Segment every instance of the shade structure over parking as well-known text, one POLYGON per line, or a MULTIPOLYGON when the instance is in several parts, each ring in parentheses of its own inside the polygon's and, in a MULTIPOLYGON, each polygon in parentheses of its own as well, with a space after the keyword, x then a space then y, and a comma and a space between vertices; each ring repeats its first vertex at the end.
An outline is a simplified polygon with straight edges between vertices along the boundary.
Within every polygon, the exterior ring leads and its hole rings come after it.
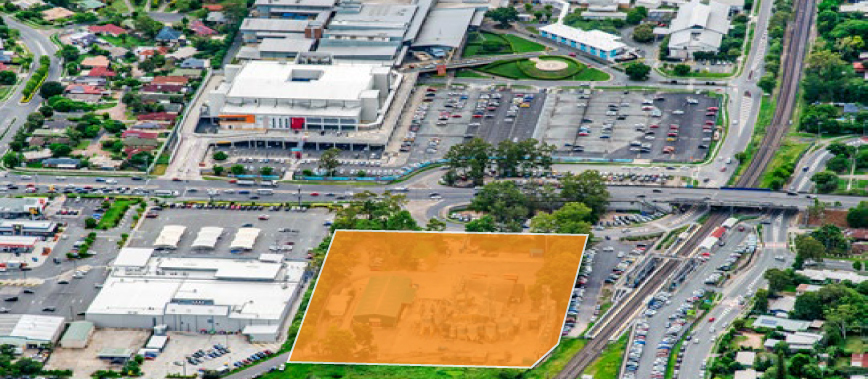
POLYGON ((233 240, 230 245, 230 249, 237 250, 237 249, 246 250, 252 250, 259 235, 261 230, 257 228, 239 228, 233 240))
POLYGON ((192 248, 197 249, 214 249, 218 241, 222 234, 224 229, 219 227, 202 227, 197 235, 197 236, 192 245, 192 248))
POLYGON ((177 249, 179 243, 186 230, 186 226, 176 225, 165 225, 153 245, 158 248, 177 249))
POLYGON ((529 368, 534 366, 558 345, 587 238, 586 235, 508 234, 490 233, 450 233, 340 230, 336 232, 290 357, 290 362, 306 363, 419 365, 529 368))

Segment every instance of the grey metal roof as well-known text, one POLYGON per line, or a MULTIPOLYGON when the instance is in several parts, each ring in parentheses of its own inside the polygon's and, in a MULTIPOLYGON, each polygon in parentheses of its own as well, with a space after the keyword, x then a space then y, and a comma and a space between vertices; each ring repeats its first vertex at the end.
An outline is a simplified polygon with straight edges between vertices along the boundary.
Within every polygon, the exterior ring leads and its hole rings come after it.
POLYGON ((473 19, 476 12, 475 8, 441 8, 432 10, 429 14, 413 45, 416 47, 439 46, 444 46, 456 48, 460 45, 473 19))

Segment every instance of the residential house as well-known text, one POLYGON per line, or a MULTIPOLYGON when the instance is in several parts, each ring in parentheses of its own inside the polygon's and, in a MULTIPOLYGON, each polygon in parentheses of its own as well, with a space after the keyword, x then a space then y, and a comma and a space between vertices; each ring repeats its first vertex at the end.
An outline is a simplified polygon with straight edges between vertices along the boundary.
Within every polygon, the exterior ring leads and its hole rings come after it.
POLYGON ((123 139, 124 151, 128 158, 140 152, 145 151, 151 151, 159 148, 161 143, 158 139, 154 138, 143 138, 132 136, 134 137, 128 137, 123 139))
POLYGON ((171 72, 170 75, 175 76, 184 76, 190 78, 202 78, 202 71, 198 69, 177 68, 171 72))
POLYGON ((786 317, 794 308, 795 303, 796 299, 794 296, 781 296, 769 301, 768 308, 769 313, 779 317, 786 317))
POLYGON ((139 123, 132 126, 133 129, 144 130, 148 130, 163 129, 164 127, 165 126, 152 122, 141 122, 143 123, 139 123))
POLYGON ((102 67, 106 68, 110 67, 110 62, 108 58, 104 56, 100 55, 101 56, 89 57, 83 59, 80 65, 83 68, 89 68, 102 67))
POLYGON ((212 11, 207 14, 205 21, 210 24, 219 25, 224 25, 227 21, 226 17, 224 13, 219 11, 212 11))
POLYGON ((180 68, 187 69, 207 69, 210 65, 210 61, 204 59, 192 58, 188 58, 181 63, 180 68))
POLYGON ((68 35, 68 39, 70 44, 84 48, 87 48, 94 44, 98 42, 98 37, 94 33, 88 32, 79 32, 68 35))
POLYGON ((868 253, 868 242, 855 242, 851 244, 851 250, 852 254, 857 255, 859 255, 868 253))
POLYGON ((724 36, 728 33, 730 27, 729 8, 726 4, 711 0, 706 4, 698 0, 692 0, 680 7, 677 15, 668 28, 655 28, 654 33, 658 35, 669 35, 669 56, 677 59, 688 60, 693 58, 695 52, 718 52, 724 36))
POLYGON ((196 48, 191 46, 186 46, 180 48, 173 52, 166 55, 166 59, 172 60, 176 62, 185 60, 194 56, 198 52, 196 48))
POLYGON ((752 369, 747 369, 745 370, 738 370, 734 372, 734 374, 733 379, 757 379, 758 377, 758 372, 752 369))
POLYGON ((117 37, 124 34, 127 34, 127 31, 123 28, 119 26, 112 24, 106 24, 104 25, 93 25, 88 27, 88 31, 97 35, 107 35, 117 37))
POLYGON ((4 63, 0 63, 0 72, 5 71, 12 71, 13 69, 4 63))
POLYGON ((11 64, 13 61, 14 56, 14 52, 10 51, 3 50, 1 51, 0 52, 0 63, 7 64, 11 64))
POLYGON ((156 34, 155 41, 163 43, 172 44, 179 43, 183 36, 183 32, 176 30, 169 26, 165 26, 156 34))
POLYGON ((845 235, 857 241, 868 241, 868 229, 848 229, 845 231, 845 235))
POLYGON ((123 162, 119 160, 114 160, 109 157, 101 155, 94 155, 90 160, 90 166, 102 170, 111 171, 119 169, 123 162))
POLYGON ((216 35, 217 32, 204 24, 201 20, 195 20, 189 23, 188 28, 193 31, 196 35, 201 36, 209 36, 216 35))
POLYGON ((111 94, 111 91, 104 88, 88 85, 71 84, 66 87, 64 92, 68 98, 79 101, 82 101, 90 103, 98 102, 103 96, 107 96, 111 94))
POLYGON ((149 84, 142 87, 140 91, 142 93, 154 93, 181 94, 186 93, 187 87, 182 85, 166 84, 149 84))
POLYGON ((87 76, 95 77, 108 78, 115 77, 116 73, 108 68, 106 67, 95 67, 88 72, 87 76))
POLYGON ((68 18, 72 17, 75 13, 65 8, 60 7, 56 7, 41 12, 43 20, 51 22, 68 18))
POLYGON ((164 85, 168 84, 173 85, 187 85, 189 81, 189 78, 182 76, 156 76, 151 80, 150 84, 155 84, 164 85))
POLYGON ((28 145, 28 146, 33 147, 45 147, 45 146, 47 142, 45 137, 35 136, 31 136, 33 137, 29 137, 26 141, 28 145))
POLYGON ((736 354, 735 361, 745 367, 752 367, 756 359, 756 353, 751 351, 740 351, 736 354))
POLYGON ((84 75, 85 76, 73 77, 68 79, 69 84, 74 85, 87 85, 91 86, 100 87, 107 85, 107 79, 103 77, 92 76, 84 75))
POLYGON ((86 10, 93 11, 95 11, 106 6, 105 4, 97 0, 82 0, 78 3, 81 8, 82 8, 86 10))
POLYGON ((202 8, 212 12, 218 12, 223 10, 224 9, 223 5, 219 4, 205 4, 201 6, 203 7, 202 8))
POLYGON ((849 364, 853 367, 859 367, 868 368, 868 353, 851 353, 851 364, 849 364))
POLYGON ((45 5, 45 2, 41 0, 13 0, 11 3, 17 7, 23 10, 27 10, 37 6, 45 5))
POLYGON ((160 133, 158 132, 147 131, 141 130, 132 129, 126 130, 122 133, 122 138, 135 137, 145 139, 154 139, 158 138, 160 133))
POLYGON ((44 168, 70 169, 78 169, 80 166, 80 160, 71 158, 51 158, 42 160, 42 164, 44 168))
POLYGON ((844 271, 824 270, 805 269, 797 271, 797 273, 808 277, 812 281, 818 284, 824 283, 828 280, 834 283, 839 283, 843 281, 848 280, 856 284, 858 284, 864 281, 868 280, 868 276, 864 276, 857 273, 844 271))
POLYGON ((179 115, 175 114, 164 112, 155 112, 151 113, 141 114, 136 116, 137 121, 151 121, 158 122, 171 123, 175 122, 178 116, 179 115))
POLYGON ((139 62, 143 61, 155 55, 166 55, 169 51, 168 47, 163 46, 157 47, 149 46, 147 47, 138 47, 134 50, 134 54, 136 55, 139 62))
POLYGON ((797 295, 801 295, 808 292, 815 292, 822 288, 822 286, 815 285, 811 284, 801 284, 797 286, 796 291, 797 295))
POLYGON ((52 157, 52 152, 48 149, 42 149, 40 150, 26 151, 23 153, 24 161, 29 163, 33 162, 37 162, 52 157))
POLYGON ((72 122, 64 118, 56 118, 54 119, 45 120, 42 126, 43 129, 58 131, 62 131, 67 129, 68 127, 73 126, 72 122))
POLYGON ((807 321, 795 320, 788 319, 765 315, 761 315, 755 320, 753 326, 755 327, 762 327, 771 329, 775 329, 779 327, 786 331, 799 332, 807 330, 810 326, 811 323, 807 321))
POLYGON ((824 338, 821 334, 805 332, 794 332, 786 335, 785 342, 788 344, 791 351, 813 350, 816 343, 820 342, 824 338))

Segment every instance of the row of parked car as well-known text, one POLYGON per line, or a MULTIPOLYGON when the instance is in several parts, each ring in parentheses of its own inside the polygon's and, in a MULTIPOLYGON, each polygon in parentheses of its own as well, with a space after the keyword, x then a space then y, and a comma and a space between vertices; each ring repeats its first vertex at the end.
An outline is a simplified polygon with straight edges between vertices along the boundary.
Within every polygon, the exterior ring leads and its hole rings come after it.
MULTIPOLYGON (((583 256, 579 274, 571 299, 565 324, 562 330, 562 336, 569 334, 572 329, 576 327, 576 320, 578 316, 578 308, 584 299, 585 293, 585 286, 592 271, 593 261, 597 250, 590 249, 583 256)), ((599 310, 599 305, 597 311, 590 321, 595 323, 599 310)))
MULTIPOLYGON (((215 344, 213 347, 207 350, 200 349, 195 352, 189 356, 185 357, 188 363, 195 366, 200 364, 206 361, 221 357, 224 355, 228 354, 232 351, 220 344, 215 344)), ((176 362, 176 366, 177 364, 180 362, 176 362)))
POLYGON ((607 227, 612 227, 625 226, 650 222, 665 216, 665 213, 659 211, 652 214, 645 215, 637 214, 615 215, 612 220, 599 222, 598 226, 607 227))
POLYGON ((628 173, 617 173, 601 172, 600 174, 603 180, 606 180, 609 184, 622 183, 643 183, 648 184, 648 183, 665 185, 667 181, 674 179, 674 175, 664 174, 650 174, 628 173))

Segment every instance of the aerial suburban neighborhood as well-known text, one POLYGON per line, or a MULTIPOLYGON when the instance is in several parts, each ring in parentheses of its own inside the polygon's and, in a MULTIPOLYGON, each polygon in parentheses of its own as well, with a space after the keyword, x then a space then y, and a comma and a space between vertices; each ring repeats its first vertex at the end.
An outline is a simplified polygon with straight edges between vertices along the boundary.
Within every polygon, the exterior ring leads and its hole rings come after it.
POLYGON ((550 379, 863 379, 868 377, 868 89, 868 2, 853 0, 0 0, 0 378, 173 378, 550 379))

